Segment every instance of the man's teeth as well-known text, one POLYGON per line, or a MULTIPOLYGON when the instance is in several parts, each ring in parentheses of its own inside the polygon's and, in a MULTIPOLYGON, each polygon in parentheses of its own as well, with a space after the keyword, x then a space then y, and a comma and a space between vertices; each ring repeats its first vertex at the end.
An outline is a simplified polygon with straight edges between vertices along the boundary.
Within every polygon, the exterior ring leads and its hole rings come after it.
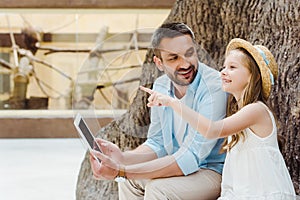
POLYGON ((191 70, 191 68, 188 68, 188 69, 180 71, 180 72, 177 73, 183 75, 184 75, 189 73, 191 70))

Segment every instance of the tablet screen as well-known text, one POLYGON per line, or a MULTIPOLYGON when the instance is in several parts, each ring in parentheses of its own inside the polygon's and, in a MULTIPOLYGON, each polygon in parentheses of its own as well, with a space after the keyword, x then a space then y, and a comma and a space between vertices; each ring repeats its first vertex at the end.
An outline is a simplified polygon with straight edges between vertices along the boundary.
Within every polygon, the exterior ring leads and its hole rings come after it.
POLYGON ((93 149, 97 150, 101 152, 97 144, 96 146, 94 142, 94 138, 92 134, 88 128, 86 124, 83 120, 84 119, 80 119, 79 124, 80 125, 78 125, 86 139, 89 144, 91 148, 92 149, 93 149))

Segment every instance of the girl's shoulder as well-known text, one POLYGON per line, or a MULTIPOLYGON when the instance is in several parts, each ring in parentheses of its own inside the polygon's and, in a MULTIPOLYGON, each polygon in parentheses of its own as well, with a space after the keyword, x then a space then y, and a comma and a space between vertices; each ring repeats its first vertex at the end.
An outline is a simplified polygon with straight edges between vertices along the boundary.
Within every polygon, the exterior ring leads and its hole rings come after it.
POLYGON ((255 102, 250 104, 245 105, 242 109, 241 107, 241 110, 245 110, 255 112, 260 112, 256 114, 259 114, 261 112, 262 112, 266 113, 264 112, 269 111, 269 109, 267 105, 260 101, 255 102))
POLYGON ((274 119, 270 110, 267 105, 262 102, 258 101, 259 102, 252 103, 245 106, 242 108, 248 109, 246 110, 253 113, 253 117, 255 116, 254 120, 255 122, 250 128, 252 132, 262 138, 266 137, 270 135, 274 132, 275 125, 274 123, 274 119))
POLYGON ((255 103, 248 104, 240 109, 240 110, 241 113, 245 113, 245 117, 246 116, 250 118, 251 118, 252 124, 258 124, 263 122, 264 120, 265 119, 270 118, 270 111, 268 107, 263 103, 259 101, 257 102, 253 102, 255 103))

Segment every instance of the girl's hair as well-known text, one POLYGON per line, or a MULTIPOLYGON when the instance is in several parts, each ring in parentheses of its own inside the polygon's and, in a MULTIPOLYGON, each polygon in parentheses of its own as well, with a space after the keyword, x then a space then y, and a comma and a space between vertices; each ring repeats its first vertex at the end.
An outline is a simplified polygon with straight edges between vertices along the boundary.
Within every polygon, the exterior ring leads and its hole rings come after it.
MULTIPOLYGON (((244 49, 242 48, 238 48, 231 51, 239 51, 242 53, 243 57, 244 65, 249 71, 251 75, 250 81, 248 85, 246 87, 243 96, 240 100, 242 102, 237 102, 233 95, 229 94, 227 104, 227 117, 232 115, 238 111, 238 110, 247 105, 255 102, 260 101, 266 104, 266 99, 264 99, 262 91, 262 81, 259 68, 256 63, 252 56, 244 49), (240 103, 241 107, 238 107, 238 103, 240 103)), ((230 141, 226 137, 222 145, 221 152, 225 152, 230 150, 233 146, 237 144, 239 140, 244 139, 245 139, 244 131, 241 131, 237 133, 232 135, 230 141)))

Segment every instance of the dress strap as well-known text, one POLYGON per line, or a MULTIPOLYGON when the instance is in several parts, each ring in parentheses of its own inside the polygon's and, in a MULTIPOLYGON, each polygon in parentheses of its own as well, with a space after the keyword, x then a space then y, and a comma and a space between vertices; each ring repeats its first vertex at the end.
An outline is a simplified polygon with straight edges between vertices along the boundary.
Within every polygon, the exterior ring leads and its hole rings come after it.
POLYGON ((273 133, 275 128, 276 130, 276 125, 275 118, 272 111, 270 109, 267 105, 260 101, 256 101, 260 104, 263 105, 269 114, 269 115, 271 119, 273 128, 272 131, 273 133))

